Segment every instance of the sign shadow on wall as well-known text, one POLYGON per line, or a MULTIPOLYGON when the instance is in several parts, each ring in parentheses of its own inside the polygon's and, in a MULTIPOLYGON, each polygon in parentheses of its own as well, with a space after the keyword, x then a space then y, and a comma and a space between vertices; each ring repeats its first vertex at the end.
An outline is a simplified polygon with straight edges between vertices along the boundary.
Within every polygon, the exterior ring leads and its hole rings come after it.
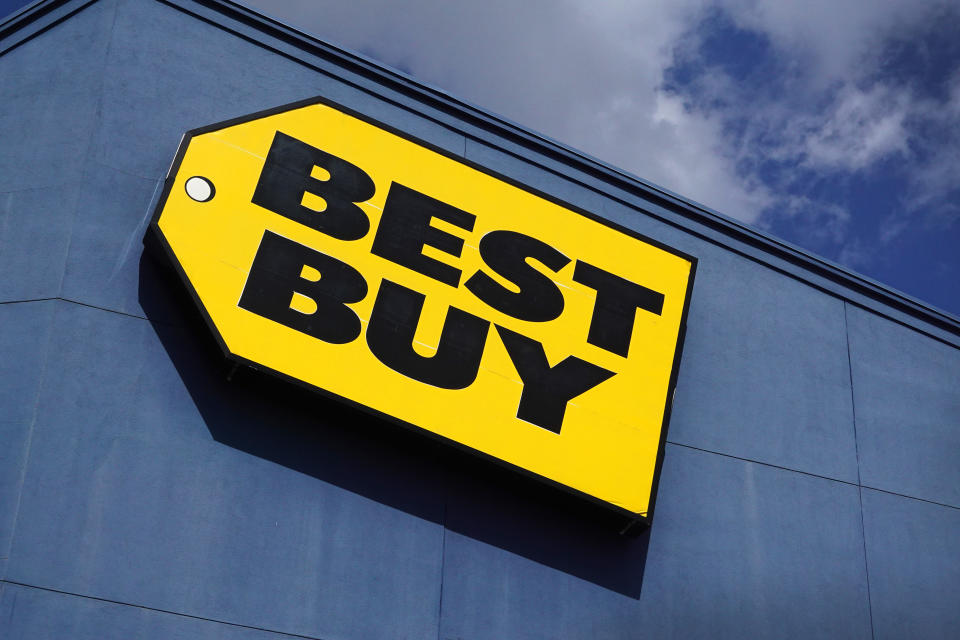
POLYGON ((640 597, 650 532, 648 528, 633 536, 620 535, 621 517, 513 472, 318 394, 248 368, 230 369, 192 301, 171 270, 152 257, 149 244, 140 261, 139 302, 215 441, 420 518, 437 523, 452 531, 632 598, 640 597))

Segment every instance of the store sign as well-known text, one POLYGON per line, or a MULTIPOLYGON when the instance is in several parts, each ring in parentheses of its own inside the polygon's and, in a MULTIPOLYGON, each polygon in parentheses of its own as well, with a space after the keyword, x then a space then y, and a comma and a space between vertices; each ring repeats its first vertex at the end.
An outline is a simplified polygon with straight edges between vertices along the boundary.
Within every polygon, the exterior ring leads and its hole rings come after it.
POLYGON ((152 225, 230 359, 286 376, 405 424, 423 429, 595 499, 638 518, 647 518, 655 486, 695 265, 695 259, 519 185, 418 140, 318 99, 195 130, 184 137, 152 225))

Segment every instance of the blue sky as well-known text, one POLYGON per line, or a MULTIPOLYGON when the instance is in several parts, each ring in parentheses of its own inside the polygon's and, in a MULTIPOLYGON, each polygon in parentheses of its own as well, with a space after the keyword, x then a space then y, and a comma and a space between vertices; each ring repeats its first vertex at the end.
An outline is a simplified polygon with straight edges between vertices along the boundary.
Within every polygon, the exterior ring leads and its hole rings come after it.
MULTIPOLYGON (((451 93, 960 317, 960 46, 960 3, 928 0, 781 0, 769 3, 752 0, 489 0, 471 3, 437 0, 245 0, 246 4, 327 41, 360 52, 451 93)), ((23 3, 0 0, 0 11, 23 3)))

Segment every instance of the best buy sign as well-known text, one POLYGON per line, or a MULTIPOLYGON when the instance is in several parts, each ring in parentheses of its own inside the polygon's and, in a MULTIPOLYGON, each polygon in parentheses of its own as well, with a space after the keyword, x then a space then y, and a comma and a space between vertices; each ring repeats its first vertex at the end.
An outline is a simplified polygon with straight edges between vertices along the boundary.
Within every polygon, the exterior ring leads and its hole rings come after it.
POLYGON ((534 191, 371 120, 317 99, 187 133, 170 173, 152 227, 196 299, 229 358, 297 380, 407 425, 423 429, 590 497, 643 520, 650 512, 695 266, 695 259, 534 191))

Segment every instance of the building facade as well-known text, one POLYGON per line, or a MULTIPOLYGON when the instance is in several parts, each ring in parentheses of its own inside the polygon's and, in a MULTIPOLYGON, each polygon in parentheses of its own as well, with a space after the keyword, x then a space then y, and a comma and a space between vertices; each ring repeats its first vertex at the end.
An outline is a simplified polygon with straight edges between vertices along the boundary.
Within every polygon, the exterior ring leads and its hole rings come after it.
POLYGON ((960 629, 960 322, 416 82, 223 0, 52 0, 34 4, 0 26, 0 638, 446 638, 742 638, 746 637, 955 638, 960 629), (182 136, 188 130, 319 96, 556 199, 695 257, 698 261, 651 527, 626 537, 601 509, 353 408, 225 362, 171 266, 142 244, 182 136))

